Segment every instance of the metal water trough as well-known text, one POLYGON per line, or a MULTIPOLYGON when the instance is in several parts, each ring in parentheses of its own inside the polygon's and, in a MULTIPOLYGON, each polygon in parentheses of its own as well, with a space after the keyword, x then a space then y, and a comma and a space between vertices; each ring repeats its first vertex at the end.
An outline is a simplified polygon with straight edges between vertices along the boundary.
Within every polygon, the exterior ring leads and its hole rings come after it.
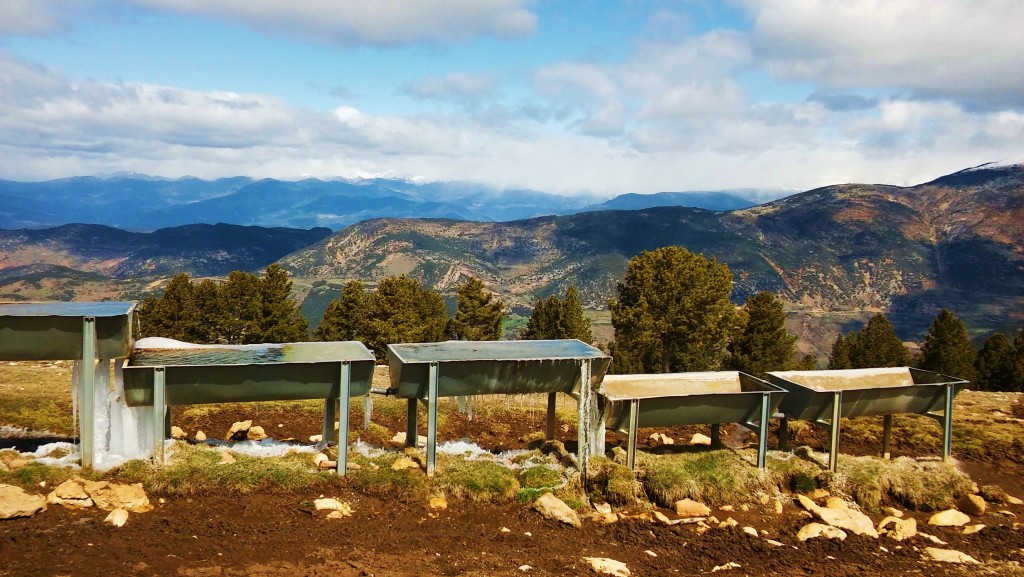
POLYGON ((923 370, 906 367, 836 370, 796 371, 768 372, 768 381, 789 391, 779 407, 784 416, 780 429, 780 443, 784 443, 788 428, 786 419, 808 420, 830 428, 830 449, 829 466, 832 471, 836 471, 840 425, 840 418, 883 415, 883 456, 889 458, 893 414, 922 414, 936 419, 942 424, 944 436, 943 445, 943 460, 949 457, 951 449, 953 398, 969 383, 961 379, 923 370))
POLYGON ((597 393, 612 358, 600 350, 578 340, 532 340, 528 341, 451 341, 439 343, 405 344, 392 344, 387 347, 392 386, 389 392, 401 398, 408 399, 406 444, 414 447, 417 436, 417 399, 427 403, 427 474, 433 475, 436 459, 437 400, 441 397, 505 394, 548 393, 546 436, 550 439, 554 436, 556 392, 572 394, 579 399, 578 456, 581 471, 585 471, 590 451, 603 427, 597 418, 597 393))
POLYGON ((97 371, 103 371, 98 365, 100 361, 128 357, 134 342, 135 302, 51 302, 28 304, 0 304, 0 360, 18 361, 69 360, 81 361, 81 381, 76 400, 79 408, 80 452, 83 467, 93 467, 95 433, 94 428, 94 405, 97 371))
POLYGON ((332 441, 335 421, 340 417, 337 468, 338 474, 346 474, 347 463, 349 398, 369 393, 375 365, 374 355, 359 341, 341 342, 309 342, 257 345, 192 345, 180 348, 138 349, 124 362, 123 374, 126 400, 129 406, 153 406, 155 413, 153 436, 155 454, 162 458, 163 443, 169 424, 169 406, 211 403, 319 399, 325 399, 323 442, 332 441))
POLYGON ((634 469, 638 428, 703 424, 712 424, 712 446, 718 445, 720 423, 738 423, 758 433, 759 439, 757 466, 764 469, 767 449, 768 422, 785 394, 784 390, 748 374, 734 371, 658 374, 608 375, 604 381, 604 396, 609 402, 606 408, 606 427, 628 435, 627 465, 634 469))

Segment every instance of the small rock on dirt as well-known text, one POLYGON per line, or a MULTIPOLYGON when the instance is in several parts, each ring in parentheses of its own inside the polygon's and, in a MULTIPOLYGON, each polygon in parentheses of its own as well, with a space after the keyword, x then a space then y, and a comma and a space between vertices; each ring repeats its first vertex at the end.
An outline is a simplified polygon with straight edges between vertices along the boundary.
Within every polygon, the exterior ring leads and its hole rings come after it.
POLYGON ((604 514, 608 514, 612 513, 612 506, 608 503, 594 503, 593 506, 595 510, 599 513, 604 514))
POLYGON ((712 573, 724 570, 737 569, 742 568, 742 566, 735 562, 727 562, 727 563, 713 567, 711 571, 712 573))
POLYGON ((699 433, 695 433, 691 438, 689 444, 692 446, 711 446, 711 438, 706 435, 699 433))
POLYGON ((909 518, 903 519, 893 516, 886 516, 878 525, 877 531, 880 533, 887 530, 886 535, 893 540, 900 541, 914 537, 917 533, 917 524, 915 518, 909 518), (887 529, 888 525, 892 525, 892 529, 887 529))
POLYGON ((534 502, 534 509, 545 517, 565 523, 577 528, 581 526, 579 518, 575 511, 567 505, 560 499, 550 493, 546 493, 534 502))
POLYGON ((820 523, 810 523, 799 530, 797 537, 801 542, 814 538, 822 537, 828 539, 838 539, 842 541, 846 539, 847 533, 841 529, 820 523))
POLYGON ((207 436, 202 430, 198 430, 195 435, 194 437, 195 441, 199 442, 203 442, 207 440, 207 436))
POLYGON ((61 505, 67 508, 79 509, 92 507, 94 504, 92 500, 78 481, 74 479, 68 479, 59 485, 47 495, 47 503, 61 505))
POLYGON ((140 484, 129 485, 112 483, 105 481, 85 481, 84 488, 98 508, 109 511, 117 508, 121 508, 133 513, 140 513, 147 512, 153 509, 148 497, 140 484))
POLYGON ((711 514, 711 509, 702 503, 687 498, 675 502, 673 507, 677 515, 684 518, 695 517, 706 517, 711 514))
POLYGON ((443 510, 447 509, 448 505, 446 498, 442 495, 438 496, 430 497, 429 504, 429 508, 436 510, 443 510))
POLYGON ((589 563, 594 572, 601 574, 610 575, 617 577, 630 577, 631 573, 627 566, 621 562, 610 558, 584 557, 584 560, 589 563))
POLYGON ((974 524, 976 525, 971 525, 963 527, 963 534, 968 535, 980 532, 987 526, 983 524, 974 524))
POLYGON ((754 527, 749 526, 745 526, 741 529, 744 533, 754 537, 759 537, 759 533, 758 532, 754 527))
POLYGON ((184 430, 177 426, 172 426, 170 433, 172 439, 179 440, 187 438, 187 435, 184 430))
POLYGON ((235 456, 226 451, 221 451, 221 458, 218 464, 232 464, 236 462, 235 456))
POLYGON ((958 527, 965 525, 970 522, 970 518, 962 512, 955 509, 949 509, 935 514, 929 519, 928 524, 931 525, 943 527, 953 526, 958 527))
POLYGON ((942 562, 976 564, 980 562, 969 555, 956 550, 934 548, 930 547, 925 549, 926 556, 933 560, 942 562))
POLYGON ((409 469, 418 469, 419 465, 416 461, 406 456, 402 456, 395 460, 392 464, 391 468, 396 471, 404 470, 409 469))
POLYGON ((120 527, 124 526, 128 519, 129 515, 128 511, 121 508, 116 508, 110 512, 103 521, 106 524, 116 527, 120 527))
POLYGON ((252 426, 247 430, 246 435, 246 440, 256 441, 260 441, 267 438, 268 436, 262 426, 252 426))
POLYGON ((979 516, 984 515, 986 508, 986 501, 979 495, 966 495, 958 501, 956 505, 959 510, 964 513, 971 516, 979 516))
POLYGON ((797 499, 802 506, 826 524, 863 536, 878 537, 878 533, 871 519, 866 515, 852 508, 846 508, 838 509, 818 506, 810 499, 803 495, 798 495, 797 499))
POLYGON ((317 510, 336 511, 345 516, 350 516, 352 512, 351 506, 346 502, 342 502, 335 498, 325 497, 314 500, 314 505, 317 510))
POLYGON ((20 487, 9 485, 0 485, 0 519, 8 519, 20 517, 29 517, 37 513, 46 509, 46 498, 41 495, 35 495, 27 493, 20 487))
POLYGON ((240 440, 244 440, 247 432, 252 426, 252 420, 246 420, 233 423, 225 436, 225 441, 240 440))

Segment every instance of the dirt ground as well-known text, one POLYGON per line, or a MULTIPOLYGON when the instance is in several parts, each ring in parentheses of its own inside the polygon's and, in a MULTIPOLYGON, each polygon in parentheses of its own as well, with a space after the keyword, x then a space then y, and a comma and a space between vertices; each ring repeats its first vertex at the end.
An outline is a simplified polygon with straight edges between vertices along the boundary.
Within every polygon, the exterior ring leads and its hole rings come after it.
MULTIPOLYGON (((608 557, 625 563, 634 576, 663 575, 842 576, 867 575, 1024 575, 1024 529, 1015 528, 1015 516, 1024 515, 1024 506, 995 506, 973 522, 987 525, 980 533, 965 536, 960 529, 927 527, 928 512, 909 512, 927 532, 981 561, 981 565, 956 565, 922 560, 923 549, 934 545, 920 537, 902 542, 851 535, 844 541, 817 539, 799 543, 795 534, 808 520, 798 507, 788 503, 781 514, 755 503, 751 510, 712 511, 718 518, 734 517, 740 526, 699 533, 695 525, 668 526, 636 518, 607 525, 585 520, 579 529, 545 519, 521 502, 490 504, 449 498, 447 510, 432 511, 426 502, 404 502, 367 496, 339 485, 338 492, 327 495, 351 504, 353 516, 334 520, 301 505, 321 495, 284 493, 165 498, 149 513, 133 515, 122 529, 101 523, 106 512, 52 507, 35 517, 0 521, 0 577, 133 575, 203 577, 210 576, 381 576, 594 575, 584 557, 608 557), (743 525, 762 531, 760 538, 742 532, 743 525)), ((235 420, 254 419, 276 438, 305 438, 320 431, 319 417, 308 410, 234 407, 190 416, 176 409, 175 424, 190 432, 201 428, 212 437, 222 435, 235 420)), ((449 413, 439 434, 446 440, 466 437, 492 451, 526 447, 525 435, 543 428, 543 411, 527 411, 492 419, 449 413)), ((1024 497, 1024 465, 1019 460, 962 460, 963 467, 979 485, 998 483, 1012 495, 1024 497)), ((392 433, 404 429, 404 416, 398 411, 378 411, 372 420, 392 433)), ((877 454, 879 446, 845 443, 841 450, 847 454, 877 454)), ((661 431, 682 439, 704 427, 661 431)), ((743 433, 728 429, 724 437, 742 443, 743 433)), ((922 449, 896 445, 896 455, 922 449)), ((571 440, 575 431, 565 430, 559 436, 571 440)), ((609 445, 623 440, 609 434, 609 445)))

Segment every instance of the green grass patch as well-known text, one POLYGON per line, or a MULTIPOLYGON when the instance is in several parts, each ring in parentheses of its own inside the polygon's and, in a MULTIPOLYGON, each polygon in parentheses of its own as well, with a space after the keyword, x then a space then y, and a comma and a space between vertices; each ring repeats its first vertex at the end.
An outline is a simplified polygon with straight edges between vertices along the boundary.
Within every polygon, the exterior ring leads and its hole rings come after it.
POLYGON ((958 498, 972 491, 972 481, 953 464, 939 461, 918 461, 905 456, 888 461, 877 457, 853 457, 843 455, 839 460, 837 471, 833 481, 833 488, 849 495, 862 507, 870 511, 877 511, 890 500, 907 508, 917 510, 936 510, 952 507, 958 498))
POLYGON ((518 480, 521 486, 528 489, 552 489, 561 485, 564 481, 563 475, 558 471, 550 467, 542 465, 535 465, 520 470, 517 475, 518 480))
POLYGON ((730 449, 654 456, 638 453, 638 464, 644 468, 643 485, 647 495, 655 502, 662 506, 669 507, 676 501, 688 498, 711 505, 727 504, 746 501, 760 494, 778 493, 778 484, 782 479, 782 475, 774 474, 771 470, 761 471, 730 449))
POLYGON ((644 489, 632 470, 625 466, 605 457, 595 456, 590 459, 587 480, 587 493, 601 497, 609 503, 617 505, 630 505, 644 500, 644 489))
POLYGON ((360 465, 358 469, 350 468, 345 481, 361 493, 381 498, 394 499, 405 502, 426 499, 430 488, 428 480, 421 469, 392 470, 392 464, 404 454, 395 452, 388 452, 378 457, 370 458, 360 455, 352 456, 349 462, 360 465))
POLYGON ((521 486, 512 470, 498 463, 488 460, 466 460, 459 457, 440 456, 434 481, 435 485, 460 498, 468 498, 474 501, 498 501, 511 500, 519 493, 521 486))

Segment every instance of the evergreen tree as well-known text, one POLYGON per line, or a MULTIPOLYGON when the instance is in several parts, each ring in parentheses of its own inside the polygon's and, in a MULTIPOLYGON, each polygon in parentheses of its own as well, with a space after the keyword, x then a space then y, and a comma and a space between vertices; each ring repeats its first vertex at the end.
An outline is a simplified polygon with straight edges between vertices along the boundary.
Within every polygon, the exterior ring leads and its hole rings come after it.
POLYGON ((570 285, 566 291, 564 299, 559 299, 557 295, 553 295, 546 299, 538 299, 526 326, 520 334, 520 338, 528 340, 567 339, 577 339, 587 343, 593 343, 593 336, 591 324, 584 314, 583 307, 578 295, 575 285, 570 285))
POLYGON ((260 295, 261 281, 257 275, 240 271, 232 271, 225 282, 221 285, 218 295, 218 316, 217 321, 221 342, 228 344, 251 344, 260 343, 262 335, 259 324, 262 311, 260 295))
POLYGON ((205 342, 193 340, 201 319, 195 300, 195 290, 188 274, 180 273, 171 278, 161 297, 147 297, 139 307, 140 335, 144 337, 155 336, 169 338, 189 342, 205 342))
POLYGON ((403 275, 399 277, 387 277, 380 284, 377 290, 367 296, 365 320, 363 324, 363 342, 376 354, 378 361, 386 358, 388 344, 434 342, 443 341, 447 322, 447 313, 443 297, 435 291, 427 289, 417 280, 403 275))
POLYGON ((866 326, 862 328, 848 344, 850 349, 849 354, 852 368, 898 367, 907 365, 908 357, 905 347, 895 333, 893 325, 882 313, 878 313, 870 319, 866 326))
POLYGON ((219 314, 219 285, 211 279, 204 279, 197 285, 193 283, 193 300, 195 304, 198 322, 192 327, 192 331, 188 342, 213 344, 220 343, 219 328, 217 321, 219 314))
POLYGON ((971 381, 975 380, 975 371, 974 366, 977 352, 969 338, 964 324, 953 312, 943 308, 937 316, 925 337, 925 342, 922 348, 922 357, 920 368, 971 381))
MULTIPOLYGON (((840 334, 833 344, 829 358, 828 369, 849 369, 853 367, 850 359, 850 338, 840 334)), ((854 337, 851 333, 850 337, 854 337)))
POLYGON ((292 283, 286 270, 279 265, 273 263, 266 270, 259 284, 259 293, 260 309, 255 328, 259 342, 268 343, 280 343, 304 341, 308 338, 308 321, 302 314, 298 303, 291 296, 292 283))
MULTIPOLYGON (((1014 346, 1016 354, 1016 363, 1018 372, 1022 375, 1024 375, 1024 327, 1022 327, 1014 340, 1014 346)), ((1021 390, 1024 390, 1024 384, 1022 384, 1021 390)))
POLYGON ((612 323, 615 330, 614 347, 617 372, 668 372, 714 370, 720 369, 725 358, 725 347, 737 312, 728 297, 731 290, 732 276, 727 266, 677 246, 642 252, 631 259, 623 280, 617 286, 618 298, 610 301, 612 323))
POLYGON ((789 369, 794 363, 796 337, 787 332, 785 326, 785 314, 782 304, 772 292, 762 291, 747 299, 743 309, 746 320, 741 331, 732 340, 727 347, 730 353, 730 364, 733 369, 760 376, 770 371, 789 369))
POLYGON ((1017 361, 1017 352, 1011 340, 1004 333, 993 333, 985 342, 976 359, 976 385, 979 390, 990 391, 1024 391, 1024 376, 1017 361))
POLYGON ((582 303, 575 285, 569 285, 564 298, 561 303, 561 318, 562 338, 571 339, 576 339, 589 344, 594 340, 591 323, 585 316, 582 303))
POLYGON ((501 336, 501 329, 505 314, 505 303, 485 289, 483 282, 475 278, 471 278, 458 288, 456 299, 456 313, 449 322, 447 331, 449 336, 456 340, 480 341, 489 340, 499 340, 501 336))
POLYGON ((546 299, 538 299, 534 305, 529 319, 520 334, 520 338, 526 340, 545 340, 558 338, 561 312, 561 304, 557 295, 552 295, 546 299))
POLYGON ((363 284, 356 280, 348 282, 343 288, 340 297, 330 302, 315 333, 315 339, 322 341, 344 341, 359 340, 362 334, 365 315, 365 308, 367 296, 363 284))

